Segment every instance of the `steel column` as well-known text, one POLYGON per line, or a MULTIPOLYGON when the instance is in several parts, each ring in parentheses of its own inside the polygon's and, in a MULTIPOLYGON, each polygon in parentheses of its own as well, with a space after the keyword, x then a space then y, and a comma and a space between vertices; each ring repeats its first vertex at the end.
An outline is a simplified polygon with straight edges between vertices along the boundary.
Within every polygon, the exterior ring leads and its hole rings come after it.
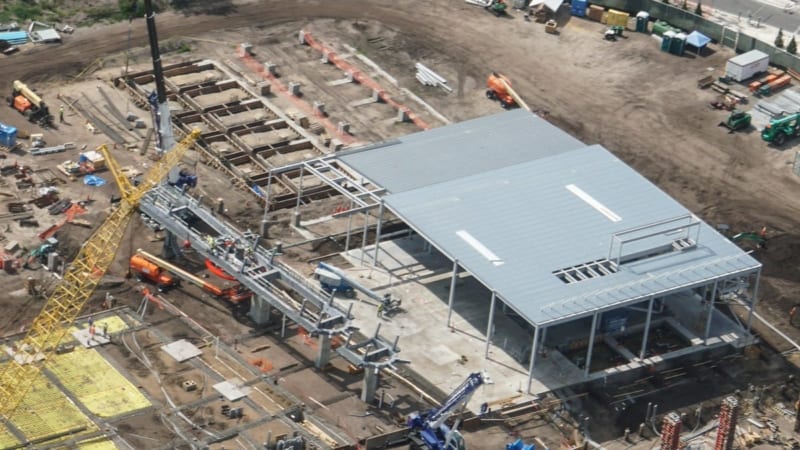
POLYGON ((537 354, 537 349, 539 338, 540 331, 540 327, 535 327, 533 339, 532 343, 530 360, 529 365, 529 371, 527 383, 527 388, 526 392, 530 393, 533 375, 533 371, 535 367, 535 363, 537 354))
POLYGON ((452 309, 454 300, 454 295, 457 276, 458 268, 458 260, 454 260, 453 266, 453 270, 451 278, 451 283, 449 292, 448 303, 448 313, 447 318, 446 327, 449 328, 451 324, 452 309))
POLYGON ((655 297, 656 296, 652 296, 649 303, 648 309, 644 331, 643 338, 642 346, 640 352, 639 359, 644 359, 646 354, 647 344, 649 335, 649 331, 651 323, 652 314, 655 297))
POLYGON ((299 214, 299 209, 301 201, 303 189, 304 166, 301 166, 299 176, 299 183, 298 187, 299 189, 297 198, 295 211, 295 215, 299 214))
POLYGON ((757 302, 758 302, 758 291, 759 287, 761 270, 756 272, 756 279, 753 290, 750 311, 748 315, 747 324, 747 332, 749 333, 751 328, 752 320, 757 302))
POLYGON ((708 345, 709 334, 714 311, 714 304, 716 296, 718 284, 718 281, 715 281, 713 285, 711 299, 710 297, 709 304, 708 309, 709 309, 704 335, 704 340, 706 345, 708 345))
POLYGON ((586 377, 588 377, 590 370, 592 356, 597 324, 599 313, 595 312, 593 316, 591 329, 588 346, 584 372, 586 377))
POLYGON ((379 245, 381 236, 382 218, 383 213, 384 209, 384 203, 382 199, 380 203, 377 219, 376 232, 375 244, 374 255, 372 266, 373 268, 377 265, 379 250, 379 245))
MULTIPOLYGON (((346 254, 349 250, 350 241, 351 237, 351 231, 352 221, 354 214, 349 214, 348 217, 345 247, 344 251, 346 254)), ((351 198, 350 203, 350 209, 353 209, 354 202, 351 198)))
POLYGON ((363 228, 361 248, 360 255, 360 263, 363 267, 365 250, 366 245, 369 217, 370 217, 368 212, 364 212, 364 224, 363 228))
POLYGON ((492 291, 489 315, 487 328, 486 335, 485 354, 485 358, 488 358, 490 344, 491 342, 491 334, 493 326, 494 313, 495 309, 496 299, 497 298, 496 291, 492 291))

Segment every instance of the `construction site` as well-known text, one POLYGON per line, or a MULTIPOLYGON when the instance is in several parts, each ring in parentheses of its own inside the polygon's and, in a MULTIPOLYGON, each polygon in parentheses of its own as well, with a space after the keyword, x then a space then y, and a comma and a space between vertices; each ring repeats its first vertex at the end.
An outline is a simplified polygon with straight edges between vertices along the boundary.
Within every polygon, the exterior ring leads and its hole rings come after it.
POLYGON ((41 21, 0 27, 0 84, 7 92, 0 114, 0 278, 1 282, 0 449, 494 449, 717 450, 800 447, 800 336, 798 312, 800 236, 800 73, 756 49, 737 53, 723 42, 691 38, 647 13, 580 3, 486 0, 413 2, 238 0, 176 6, 148 0, 131 4, 130 21, 74 27, 41 21))

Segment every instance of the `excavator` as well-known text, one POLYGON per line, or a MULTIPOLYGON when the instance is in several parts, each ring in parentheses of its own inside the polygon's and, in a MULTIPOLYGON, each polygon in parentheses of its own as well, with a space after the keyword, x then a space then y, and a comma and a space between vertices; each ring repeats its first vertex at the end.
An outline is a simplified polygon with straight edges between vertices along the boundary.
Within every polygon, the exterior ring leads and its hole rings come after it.
POLYGON ((772 120, 761 132, 761 136, 764 141, 772 143, 780 148, 788 139, 800 135, 800 111, 783 117, 772 120))
MULTIPOLYGON (((221 288, 190 273, 181 268, 143 250, 138 249, 136 254, 131 259, 131 268, 134 272, 138 271, 134 268, 134 259, 140 260, 142 259, 159 268, 161 272, 168 271, 183 280, 195 285, 196 286, 218 298, 233 304, 237 305, 249 300, 252 296, 252 293, 238 285, 230 288, 221 288)), ((152 277, 146 276, 144 278, 150 279, 152 277)))
POLYGON ((497 72, 492 72, 487 80, 487 84, 486 97, 492 100, 498 100, 503 108, 507 109, 518 106, 530 111, 530 108, 512 87, 509 79, 505 76, 497 72))
POLYGON ((30 122, 37 123, 45 127, 52 126, 53 118, 47 106, 40 96, 19 80, 14 80, 12 87, 12 95, 8 100, 9 106, 15 109, 25 116, 30 122))

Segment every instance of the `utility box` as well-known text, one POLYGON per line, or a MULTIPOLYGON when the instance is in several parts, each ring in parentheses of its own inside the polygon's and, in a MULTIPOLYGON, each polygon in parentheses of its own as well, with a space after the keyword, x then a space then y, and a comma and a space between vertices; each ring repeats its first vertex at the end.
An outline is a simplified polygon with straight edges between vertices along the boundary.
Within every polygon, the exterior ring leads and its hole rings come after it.
POLYGON ((741 54, 728 60, 726 67, 726 75, 736 81, 740 82, 750 78, 759 73, 767 72, 769 64, 769 56, 765 53, 758 50, 751 50, 751 51, 741 54))
POLYGON ((17 133, 17 129, 14 127, 0 123, 0 145, 10 148, 15 147, 16 143, 17 133))

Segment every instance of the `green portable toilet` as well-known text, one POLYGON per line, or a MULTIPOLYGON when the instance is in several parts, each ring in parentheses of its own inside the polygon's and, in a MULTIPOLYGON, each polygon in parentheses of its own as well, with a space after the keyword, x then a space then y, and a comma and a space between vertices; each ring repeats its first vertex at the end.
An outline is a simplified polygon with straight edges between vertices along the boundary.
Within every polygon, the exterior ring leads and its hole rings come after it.
POLYGON ((669 31, 665 31, 662 36, 661 51, 664 52, 670 52, 671 44, 672 41, 676 33, 670 30, 669 31))
POLYGON ((682 56, 684 53, 686 43, 687 35, 681 32, 674 35, 670 44, 670 53, 675 55, 682 56))
POLYGON ((645 11, 640 11, 636 16, 636 32, 647 33, 648 31, 649 13, 645 11))

